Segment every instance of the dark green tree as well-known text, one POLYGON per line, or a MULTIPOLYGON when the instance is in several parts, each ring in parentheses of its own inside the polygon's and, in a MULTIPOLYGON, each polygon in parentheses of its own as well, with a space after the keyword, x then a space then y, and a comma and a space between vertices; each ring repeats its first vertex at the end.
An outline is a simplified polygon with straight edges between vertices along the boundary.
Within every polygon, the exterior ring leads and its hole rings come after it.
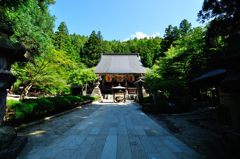
POLYGON ((180 36, 183 37, 186 35, 187 35, 187 33, 191 31, 191 23, 187 22, 189 21, 185 19, 183 20, 182 20, 179 26, 179 28, 180 36))
POLYGON ((174 41, 174 45, 171 46, 166 53, 166 56, 159 59, 159 61, 154 64, 151 71, 147 73, 145 80, 146 83, 152 93, 156 93, 159 89, 166 99, 175 102, 179 101, 178 98, 187 98, 182 96, 187 95, 187 87, 188 89, 187 83, 194 78, 198 76, 206 70, 206 55, 204 51, 205 43, 204 37, 205 33, 204 29, 197 27, 186 33, 186 35, 174 41))
POLYGON ((28 0, 24 2, 24 5, 19 5, 17 9, 13 10, 9 9, 5 14, 6 19, 11 25, 14 31, 14 35, 10 38, 15 41, 20 42, 24 44, 27 50, 28 56, 29 61, 24 64, 18 65, 14 68, 13 72, 15 72, 21 80, 19 80, 23 82, 21 84, 23 87, 21 94, 21 96, 25 96, 33 84, 32 83, 33 80, 29 80, 32 76, 33 71, 37 77, 42 77, 45 73, 42 68, 44 64, 45 67, 45 62, 42 62, 41 57, 51 52, 52 48, 52 41, 51 36, 53 32, 53 27, 54 17, 51 16, 48 10, 48 8, 50 1, 42 1, 28 0), (38 67, 40 71, 34 71, 38 67))
POLYGON ((92 32, 88 39, 84 45, 80 52, 80 56, 81 60, 85 65, 89 67, 93 67, 96 66, 100 59, 101 53, 104 53, 103 40, 103 36, 102 38, 101 32, 95 33, 97 32, 93 31, 92 32))
POLYGON ((55 34, 54 39, 54 44, 56 48, 57 49, 66 51, 70 51, 68 49, 70 48, 67 48, 71 45, 70 43, 70 39, 69 37, 67 25, 66 26, 65 22, 61 22, 59 26, 58 25, 58 29, 55 34))
POLYGON ((67 26, 65 22, 61 22, 58 28, 58 31, 55 33, 64 33, 62 34, 68 35, 69 34, 67 26))
POLYGON ((239 31, 240 27, 240 1, 238 0, 230 0, 232 1, 226 0, 204 0, 202 10, 198 12, 199 21, 204 22, 208 21, 208 20, 212 19, 209 24, 206 36, 206 41, 210 48, 213 47, 218 47, 219 41, 219 37, 221 37, 225 42, 229 36, 229 35, 233 34, 238 31, 239 31))
POLYGON ((71 34, 69 35, 70 41, 70 46, 66 47, 69 48, 68 51, 71 51, 67 53, 69 54, 71 59, 76 62, 79 63, 81 62, 80 59, 79 53, 80 51, 83 47, 86 41, 87 41, 87 37, 86 36, 82 36, 77 34, 71 34))
POLYGON ((6 14, 7 19, 13 28, 14 30, 14 35, 12 36, 12 40, 20 42, 24 44, 29 54, 34 55, 38 55, 45 52, 51 48, 52 41, 50 36, 53 32, 54 21, 54 17, 50 15, 50 12, 48 11, 49 1, 43 1, 29 0, 24 2, 24 5, 19 6, 18 9, 14 10, 9 10, 6 14))
POLYGON ((169 49, 175 40, 179 39, 180 35, 180 32, 177 26, 174 26, 174 27, 171 25, 169 25, 165 30, 164 38, 163 39, 161 45, 161 50, 162 56, 164 56, 166 51, 169 49))
POLYGON ((9 21, 6 15, 7 13, 7 11, 14 11, 20 6, 24 4, 24 2, 28 2, 24 0, 13 0, 15 1, 7 0, 0 0, 0 22, 9 23, 9 21))
POLYGON ((232 48, 236 48, 237 44, 234 44, 239 40, 237 35, 240 29, 240 1, 238 0, 204 0, 202 10, 198 12, 199 21, 204 22, 208 21, 206 36, 205 35, 206 45, 205 52, 207 52, 209 57, 208 58, 209 68, 215 68, 224 67, 219 58, 224 56, 222 55, 224 54, 227 56, 232 56, 229 54, 235 54, 240 52, 236 50, 234 51, 227 51, 228 49, 232 50, 232 48))

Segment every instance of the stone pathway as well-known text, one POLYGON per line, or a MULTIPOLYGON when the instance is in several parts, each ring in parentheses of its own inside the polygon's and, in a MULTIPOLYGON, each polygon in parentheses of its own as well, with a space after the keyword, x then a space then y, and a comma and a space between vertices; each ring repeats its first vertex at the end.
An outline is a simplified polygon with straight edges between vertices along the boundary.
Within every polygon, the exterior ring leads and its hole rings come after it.
POLYGON ((168 132, 139 110, 139 106, 134 103, 120 104, 107 103, 103 104, 95 104, 60 117, 56 118, 51 121, 32 127, 21 132, 23 134, 29 134, 29 142, 19 156, 20 159, 26 158, 33 159, 200 159, 202 157, 182 142, 168 132))

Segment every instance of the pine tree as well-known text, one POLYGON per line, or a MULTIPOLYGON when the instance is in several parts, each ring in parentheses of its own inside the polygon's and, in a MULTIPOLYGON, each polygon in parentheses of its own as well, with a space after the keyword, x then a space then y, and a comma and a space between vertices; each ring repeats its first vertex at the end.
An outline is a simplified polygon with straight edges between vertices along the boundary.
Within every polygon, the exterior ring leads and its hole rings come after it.
POLYGON ((81 51, 80 52, 81 61, 89 67, 93 67, 96 66, 99 61, 102 52, 103 54, 104 50, 103 43, 103 38, 100 31, 97 33, 94 31, 92 31, 92 32, 88 39, 84 45, 81 51))
POLYGON ((68 51, 67 48, 68 45, 69 47, 70 40, 68 34, 68 29, 66 24, 64 23, 66 22, 61 22, 58 28, 58 29, 55 34, 54 39, 54 44, 56 48, 57 49, 61 50, 68 51))

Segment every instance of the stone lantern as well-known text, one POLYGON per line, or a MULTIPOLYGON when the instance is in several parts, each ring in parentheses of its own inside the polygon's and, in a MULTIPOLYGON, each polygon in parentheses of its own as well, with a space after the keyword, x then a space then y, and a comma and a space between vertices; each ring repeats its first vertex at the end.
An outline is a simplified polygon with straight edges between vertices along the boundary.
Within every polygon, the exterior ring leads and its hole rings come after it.
POLYGON ((13 43, 9 38, 9 36, 13 35, 13 31, 12 30, 9 26, 5 24, 0 22, 0 158, 15 158, 17 157, 13 155, 18 155, 14 152, 19 152, 19 151, 26 141, 27 139, 24 137, 18 137, 16 132, 14 128, 7 126, 2 126, 6 107, 7 89, 11 87, 14 82, 16 81, 16 77, 10 72, 11 66, 14 62, 18 61, 22 61, 25 59, 24 55, 26 51, 25 50, 24 46, 18 43, 13 43), (15 148, 12 152, 11 148, 11 145, 15 145, 15 148))
POLYGON ((103 99, 101 91, 99 87, 100 83, 98 80, 95 84, 95 86, 91 94, 91 96, 97 96, 99 98, 99 102, 102 102, 103 100, 103 99))
POLYGON ((3 122, 3 118, 5 113, 6 100, 7 92, 6 90, 11 87, 14 82, 16 81, 16 77, 12 75, 10 71, 11 67, 12 64, 17 61, 21 61, 25 59, 24 54, 25 54, 25 50, 24 46, 18 43, 13 43, 9 38, 13 33, 12 29, 7 25, 3 23, 0 23, 0 126, 3 122))
POLYGON ((225 51, 226 53, 222 60, 223 65, 227 70, 226 78, 222 81, 220 87, 221 87, 220 96, 220 104, 223 106, 229 107, 230 109, 231 118, 233 129, 238 132, 240 132, 240 108, 239 104, 240 100, 240 62, 239 64, 240 56, 240 45, 239 47, 240 39, 240 32, 238 31, 229 36, 229 46, 227 47, 225 51))

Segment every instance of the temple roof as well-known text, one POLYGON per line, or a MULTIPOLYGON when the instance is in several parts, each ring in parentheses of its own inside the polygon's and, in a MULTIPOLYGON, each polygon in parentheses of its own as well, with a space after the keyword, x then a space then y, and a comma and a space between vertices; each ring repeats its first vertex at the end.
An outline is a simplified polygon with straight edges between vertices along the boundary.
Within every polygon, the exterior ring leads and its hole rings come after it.
POLYGON ((219 84, 226 76, 226 69, 215 69, 217 70, 213 70, 206 72, 208 73, 205 73, 191 81, 191 85, 197 88, 206 88, 214 86, 219 84))
POLYGON ((146 69, 142 64, 140 60, 140 58, 138 54, 102 54, 100 61, 96 67, 95 72, 95 73, 100 74, 111 74, 115 73, 124 74, 142 74, 146 73, 146 69))
POLYGON ((193 80, 192 82, 194 82, 202 80, 208 79, 221 75, 226 74, 226 70, 224 69, 215 69, 217 70, 213 70, 201 75, 201 76, 198 77, 193 80))

